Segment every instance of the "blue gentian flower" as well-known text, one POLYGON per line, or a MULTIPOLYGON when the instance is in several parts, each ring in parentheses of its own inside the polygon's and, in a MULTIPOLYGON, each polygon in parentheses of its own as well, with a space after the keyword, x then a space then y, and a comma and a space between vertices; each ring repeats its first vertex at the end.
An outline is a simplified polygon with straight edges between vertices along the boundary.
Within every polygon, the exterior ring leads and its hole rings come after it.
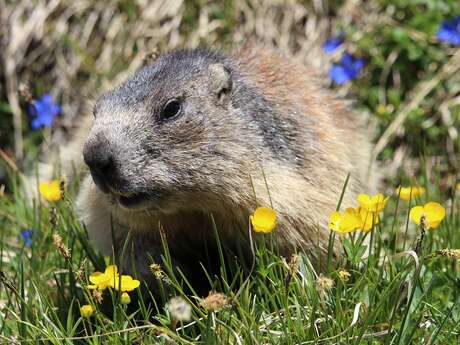
POLYGON ((355 58, 347 52, 345 52, 341 60, 341 64, 333 64, 331 68, 329 73, 332 80, 336 83, 340 85, 345 83, 351 80, 356 78, 364 66, 364 62, 363 59, 355 58))
POLYGON ((44 94, 40 99, 33 101, 33 104, 30 104, 28 111, 32 119, 31 124, 31 128, 34 130, 44 127, 51 127, 54 121, 54 118, 59 114, 61 109, 59 105, 53 102, 52 96, 48 94, 44 94))
POLYGON ((453 20, 445 20, 442 24, 436 35, 438 40, 442 41, 447 42, 454 45, 460 45, 460 16, 456 16, 453 20))
POLYGON ((324 52, 329 53, 333 53, 343 42, 343 38, 340 36, 333 36, 325 42, 322 46, 324 52))
POLYGON ((32 243, 33 230, 30 228, 22 230, 21 230, 20 234, 24 242, 24 246, 27 247, 31 247, 32 243))

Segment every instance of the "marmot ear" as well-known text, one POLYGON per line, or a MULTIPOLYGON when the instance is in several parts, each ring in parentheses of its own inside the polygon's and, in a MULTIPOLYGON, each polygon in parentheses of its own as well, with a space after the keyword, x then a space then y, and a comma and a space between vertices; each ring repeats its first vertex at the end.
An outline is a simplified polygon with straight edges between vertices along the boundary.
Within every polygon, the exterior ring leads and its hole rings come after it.
POLYGON ((157 59, 160 55, 160 52, 158 48, 156 47, 149 52, 147 52, 143 58, 143 64, 146 65, 153 64, 157 59))
POLYGON ((215 64, 211 64, 208 68, 209 73, 210 77, 210 81, 211 89, 221 103, 222 103, 226 100, 232 89, 233 84, 232 79, 231 71, 221 63, 217 63, 215 64))

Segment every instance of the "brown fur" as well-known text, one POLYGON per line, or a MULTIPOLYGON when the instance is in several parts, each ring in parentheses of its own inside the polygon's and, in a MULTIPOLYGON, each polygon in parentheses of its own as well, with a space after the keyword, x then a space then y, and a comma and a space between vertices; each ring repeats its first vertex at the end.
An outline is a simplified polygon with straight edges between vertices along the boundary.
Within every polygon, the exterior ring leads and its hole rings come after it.
MULTIPOLYGON (((202 242, 213 233, 211 214, 224 241, 247 249, 249 217, 257 205, 270 206, 270 197, 278 216, 278 227, 273 233, 283 254, 287 255, 296 250, 304 250, 314 263, 324 263, 329 235, 327 227, 328 215, 335 210, 348 172, 351 177, 343 202, 347 205, 352 205, 358 192, 373 191, 377 180, 375 172, 367 167, 370 161, 370 145, 367 133, 344 101, 336 99, 330 92, 321 88, 311 67, 301 65, 273 50, 248 44, 232 55, 242 79, 257 90, 273 105, 284 121, 294 120, 298 123, 296 145, 304 153, 302 161, 290 161, 274 157, 264 145, 236 115, 224 120, 241 129, 240 140, 224 140, 230 136, 226 125, 212 129, 205 128, 196 133, 193 127, 183 127, 174 134, 175 145, 184 145, 183 149, 198 148, 212 135, 223 140, 214 147, 221 155, 241 164, 238 173, 217 175, 213 178, 219 181, 219 193, 213 192, 211 186, 203 185, 199 191, 181 190, 180 184, 172 197, 152 210, 128 210, 115 203, 97 189, 89 175, 85 177, 78 199, 79 212, 94 242, 107 253, 111 253, 110 218, 112 214, 120 244, 128 231, 132 231, 132 238, 140 247, 135 259, 141 273, 147 274, 146 268, 150 262, 148 254, 157 257, 155 252, 160 247, 159 228, 163 229, 170 246, 177 255, 185 247, 202 242), (366 175, 371 170, 372 180, 366 184, 366 175), (259 145, 258 151, 254 152, 251 145, 259 145), (254 199, 251 181, 256 195, 254 199)), ((203 79, 189 81, 193 88, 202 88, 203 79)), ((126 114, 120 122, 132 127, 135 120, 127 120, 130 115, 126 114)), ((187 162, 169 161, 177 169, 187 162)), ((104 130, 110 129, 113 123, 104 119, 104 130)), ((226 170, 226 164, 224 160, 218 166, 221 172, 226 170)))

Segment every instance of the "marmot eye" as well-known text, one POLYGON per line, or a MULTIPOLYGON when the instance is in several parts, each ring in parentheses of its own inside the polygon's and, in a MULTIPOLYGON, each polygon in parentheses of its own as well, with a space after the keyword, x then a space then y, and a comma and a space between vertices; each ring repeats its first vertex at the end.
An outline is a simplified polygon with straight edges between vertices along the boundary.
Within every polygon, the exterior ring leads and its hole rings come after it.
POLYGON ((177 115, 181 112, 181 103, 178 99, 174 99, 167 102, 162 112, 162 118, 164 119, 168 119, 173 117, 177 115))

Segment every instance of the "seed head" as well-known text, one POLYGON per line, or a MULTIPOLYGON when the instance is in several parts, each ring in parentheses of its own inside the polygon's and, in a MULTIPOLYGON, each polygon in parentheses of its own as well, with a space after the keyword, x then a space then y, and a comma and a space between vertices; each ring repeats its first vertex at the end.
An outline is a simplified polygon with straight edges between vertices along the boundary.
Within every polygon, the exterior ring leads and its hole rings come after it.
POLYGON ((322 274, 320 274, 320 275, 317 279, 316 285, 319 290, 327 290, 325 291, 332 289, 334 285, 334 281, 328 277, 327 277, 322 274))
POLYGON ((169 280, 167 276, 161 267, 161 265, 156 263, 153 263, 149 266, 151 271, 157 280, 159 280, 164 281, 164 282, 169 284, 169 280))
POLYGON ((175 297, 173 298, 168 302, 166 307, 174 321, 181 321, 185 322, 190 320, 191 319, 191 315, 192 309, 190 305, 183 298, 179 296, 180 297, 175 297))
POLYGON ((58 216, 57 209, 55 207, 51 207, 50 209, 49 216, 49 221, 53 229, 56 228, 56 227, 58 223, 58 216))
POLYGON ((94 301, 98 304, 101 304, 103 300, 103 298, 102 291, 101 291, 98 289, 94 289, 92 292, 92 296, 94 301))
POLYGON ((460 249, 443 249, 436 252, 437 255, 442 256, 453 259, 460 259, 460 249))
POLYGON ((351 275, 348 271, 344 269, 340 269, 338 272, 338 275, 341 281, 342 280, 344 282, 348 282, 349 278, 350 280, 351 275))
POLYGON ((288 263, 290 273, 293 274, 298 271, 300 264, 300 256, 297 254, 293 254, 290 259, 289 264, 288 263))
POLYGON ((229 299, 225 294, 213 291, 210 291, 208 295, 205 299, 202 300, 202 306, 206 309, 210 311, 218 311, 230 305, 230 301, 229 299))
POLYGON ((322 274, 320 274, 320 275, 317 279, 316 283, 316 287, 320 297, 321 303, 323 303, 326 296, 327 292, 328 291, 333 288, 334 284, 334 281, 328 277, 327 277, 322 274))
POLYGON ((86 275, 86 258, 84 258, 79 267, 75 272, 75 275, 78 281, 79 280, 81 282, 85 281, 86 275))
POLYGON ((53 233, 53 243, 63 257, 67 260, 68 260, 71 258, 71 254, 69 249, 64 245, 62 238, 59 234, 55 233, 54 235, 53 233))

